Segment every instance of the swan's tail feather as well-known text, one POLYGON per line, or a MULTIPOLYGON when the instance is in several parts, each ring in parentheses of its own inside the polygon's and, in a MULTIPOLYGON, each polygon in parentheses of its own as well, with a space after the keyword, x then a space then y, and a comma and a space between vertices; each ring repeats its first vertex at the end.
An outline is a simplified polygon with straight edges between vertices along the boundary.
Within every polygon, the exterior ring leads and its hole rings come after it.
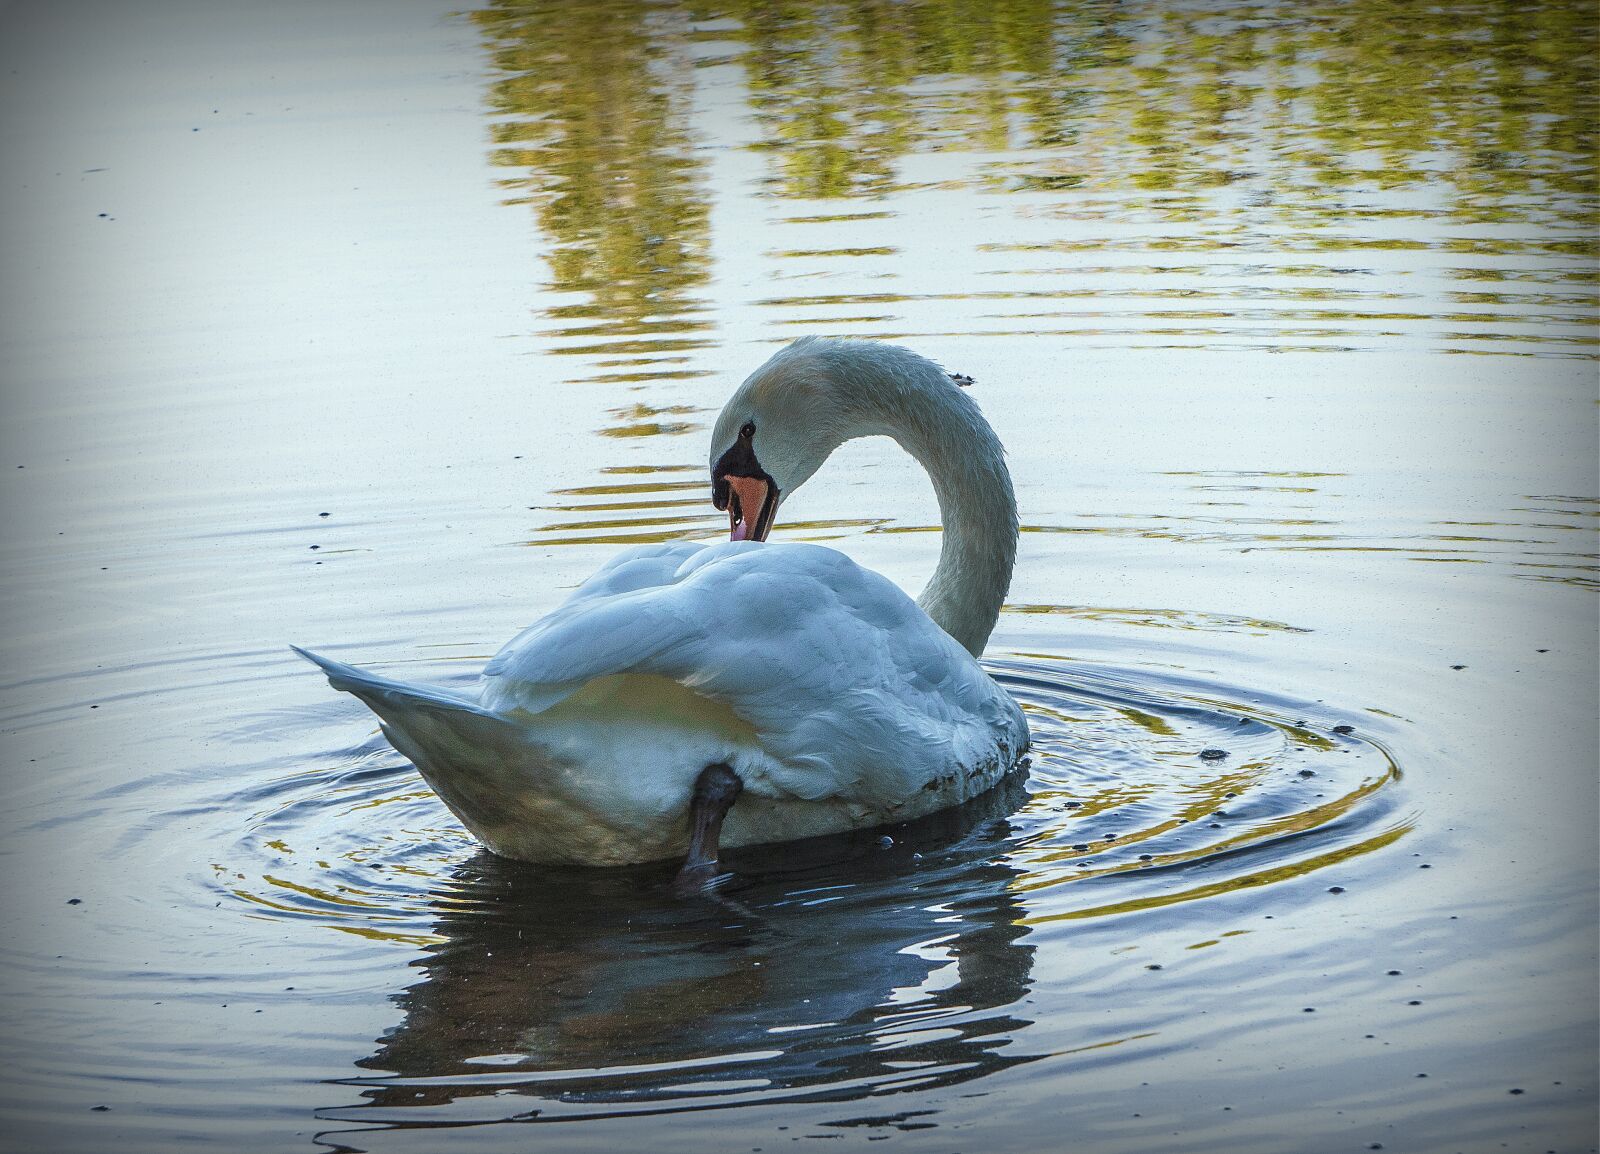
POLYGON ((410 685, 394 681, 291 645, 291 649, 323 670, 333 688, 358 696, 379 718, 392 742, 398 732, 403 737, 395 746, 414 761, 418 761, 419 745, 436 756, 423 753, 421 760, 430 761, 448 750, 486 746, 492 748, 518 744, 517 729, 510 721, 464 696, 439 687, 410 685))
POLYGON ((531 740, 527 727, 486 708, 465 695, 434 686, 417 686, 400 683, 292 646, 296 653, 320 667, 334 688, 355 695, 379 717, 386 738, 400 754, 409 759, 444 802, 482 842, 498 852, 517 857, 535 856, 524 844, 527 835, 521 835, 522 807, 507 805, 507 799, 543 790, 549 783, 541 768, 548 759, 531 740))
POLYGON ((377 711, 380 703, 405 708, 420 708, 465 711, 486 719, 501 720, 499 716, 463 696, 438 687, 409 685, 382 677, 292 645, 293 651, 321 668, 335 689, 355 694, 377 711))

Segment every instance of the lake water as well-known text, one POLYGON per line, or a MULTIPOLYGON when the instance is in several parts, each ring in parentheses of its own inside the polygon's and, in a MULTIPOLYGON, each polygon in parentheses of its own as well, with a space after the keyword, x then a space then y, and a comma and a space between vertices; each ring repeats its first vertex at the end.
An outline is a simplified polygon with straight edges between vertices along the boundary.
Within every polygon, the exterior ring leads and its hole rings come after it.
MULTIPOLYGON (((763 1150, 866 1147, 936 1152, 1593 1151, 1596 1146, 1596 379, 1596 16, 1592 4, 970 0, 835 3, 247 4, 13 6, 2 16, 4 616, 4 1145, 23 1151, 763 1150), (736 382, 786 340, 812 332, 898 340, 963 373, 1008 448, 1025 529, 1014 584, 986 660, 1029 711, 1037 745, 1028 782, 909 830, 736 855, 720 902, 667 895, 670 867, 594 872, 523 867, 483 853, 353 702, 288 653, 291 641, 414 679, 458 683, 622 545, 727 532, 707 496, 708 423, 736 382)), ((938 513, 925 478, 889 442, 853 442, 789 505, 774 538, 828 542, 915 592, 938 556, 938 513)))

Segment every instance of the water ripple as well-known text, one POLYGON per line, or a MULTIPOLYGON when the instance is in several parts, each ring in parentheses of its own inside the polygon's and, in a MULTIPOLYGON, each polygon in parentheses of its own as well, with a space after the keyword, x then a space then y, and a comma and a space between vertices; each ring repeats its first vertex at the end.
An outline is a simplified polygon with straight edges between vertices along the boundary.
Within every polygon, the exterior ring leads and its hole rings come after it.
MULTIPOLYGON (((1298 879, 1392 843, 1410 828, 1396 763, 1374 735, 1381 717, 1246 693, 1204 679, 1021 655, 989 665, 1027 711, 1035 736, 1031 769, 972 805, 900 827, 730 854, 733 883, 710 898, 685 904, 669 897, 670 865, 592 871, 522 865, 479 851, 407 765, 371 734, 355 745, 298 756, 295 769, 261 777, 242 794, 251 816, 213 863, 213 886, 242 916, 303 923, 416 953, 417 981, 394 998, 399 1021, 359 1064, 371 1073, 339 1081, 357 1100, 319 1113, 326 1122, 398 1127, 564 1120, 805 1100, 848 1101, 965 1082, 1044 1056, 1025 1044, 1036 947, 1068 924, 1112 920, 1298 879)), ((1085 1045, 1088 1060, 1149 1035, 1135 1032, 1085 1045)), ((1219 922, 1199 949, 1238 932, 1219 922)))

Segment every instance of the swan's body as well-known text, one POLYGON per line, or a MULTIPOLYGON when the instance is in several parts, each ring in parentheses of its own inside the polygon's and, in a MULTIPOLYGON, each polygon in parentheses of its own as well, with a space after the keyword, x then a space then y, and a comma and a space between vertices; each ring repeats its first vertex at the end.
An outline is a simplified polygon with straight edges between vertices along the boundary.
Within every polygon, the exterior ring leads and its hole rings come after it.
POLYGON ((804 339, 779 353, 746 381, 724 410, 712 443, 719 504, 732 500, 734 535, 764 536, 780 503, 848 436, 888 433, 930 468, 947 526, 940 564, 919 606, 892 583, 827 547, 742 540, 645 546, 616 556, 555 610, 507 644, 468 693, 402 685, 311 654, 336 688, 355 693, 377 713, 389 738, 481 842, 504 856, 539 862, 622 864, 680 855, 688 842, 690 798, 707 766, 731 768, 737 802, 723 804, 722 845, 775 842, 907 820, 965 801, 999 782, 1029 745, 1023 712, 976 663, 1006 593, 1017 537, 1016 509, 997 440, 970 400, 932 362, 891 346, 804 339))

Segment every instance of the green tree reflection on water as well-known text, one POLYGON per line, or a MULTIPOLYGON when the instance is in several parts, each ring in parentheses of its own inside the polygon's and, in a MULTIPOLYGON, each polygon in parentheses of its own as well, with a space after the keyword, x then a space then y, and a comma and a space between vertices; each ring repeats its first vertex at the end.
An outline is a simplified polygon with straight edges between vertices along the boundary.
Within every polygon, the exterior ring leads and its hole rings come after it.
POLYGON ((676 51, 678 38, 657 25, 650 3, 626 0, 608 3, 501 3, 473 14, 488 39, 499 76, 490 91, 495 162, 513 172, 503 182, 513 203, 531 203, 552 245, 550 288, 582 297, 547 310, 551 318, 569 322, 560 335, 647 336, 665 329, 680 333, 701 327, 685 314, 693 310, 692 289, 706 280, 709 267, 709 212, 700 164, 692 150, 687 104, 687 79, 676 51))
MULTIPOLYGON (((1161 225, 1194 221, 1272 234, 1247 248, 1333 249, 1441 247, 1395 231, 1406 220, 1529 227, 1460 243, 1464 253, 1593 256, 1596 213, 1597 7, 1588 0, 1459 0, 1432 8, 1374 0, 1311 0, 1302 4, 1092 0, 938 0, 597 2, 503 0, 473 14, 493 50, 494 155, 515 198, 533 204, 553 249, 550 288, 581 297, 548 310, 561 335, 607 337, 567 351, 677 352, 703 342, 694 314, 711 272, 707 153, 720 126, 695 123, 690 100, 704 64, 735 65, 770 168, 763 194, 786 199, 888 198, 921 187, 902 171, 913 153, 965 154, 940 187, 1059 194, 1053 209, 1066 219, 1161 225)), ((1188 235, 1171 245, 1189 251, 1211 242, 1188 235)))

